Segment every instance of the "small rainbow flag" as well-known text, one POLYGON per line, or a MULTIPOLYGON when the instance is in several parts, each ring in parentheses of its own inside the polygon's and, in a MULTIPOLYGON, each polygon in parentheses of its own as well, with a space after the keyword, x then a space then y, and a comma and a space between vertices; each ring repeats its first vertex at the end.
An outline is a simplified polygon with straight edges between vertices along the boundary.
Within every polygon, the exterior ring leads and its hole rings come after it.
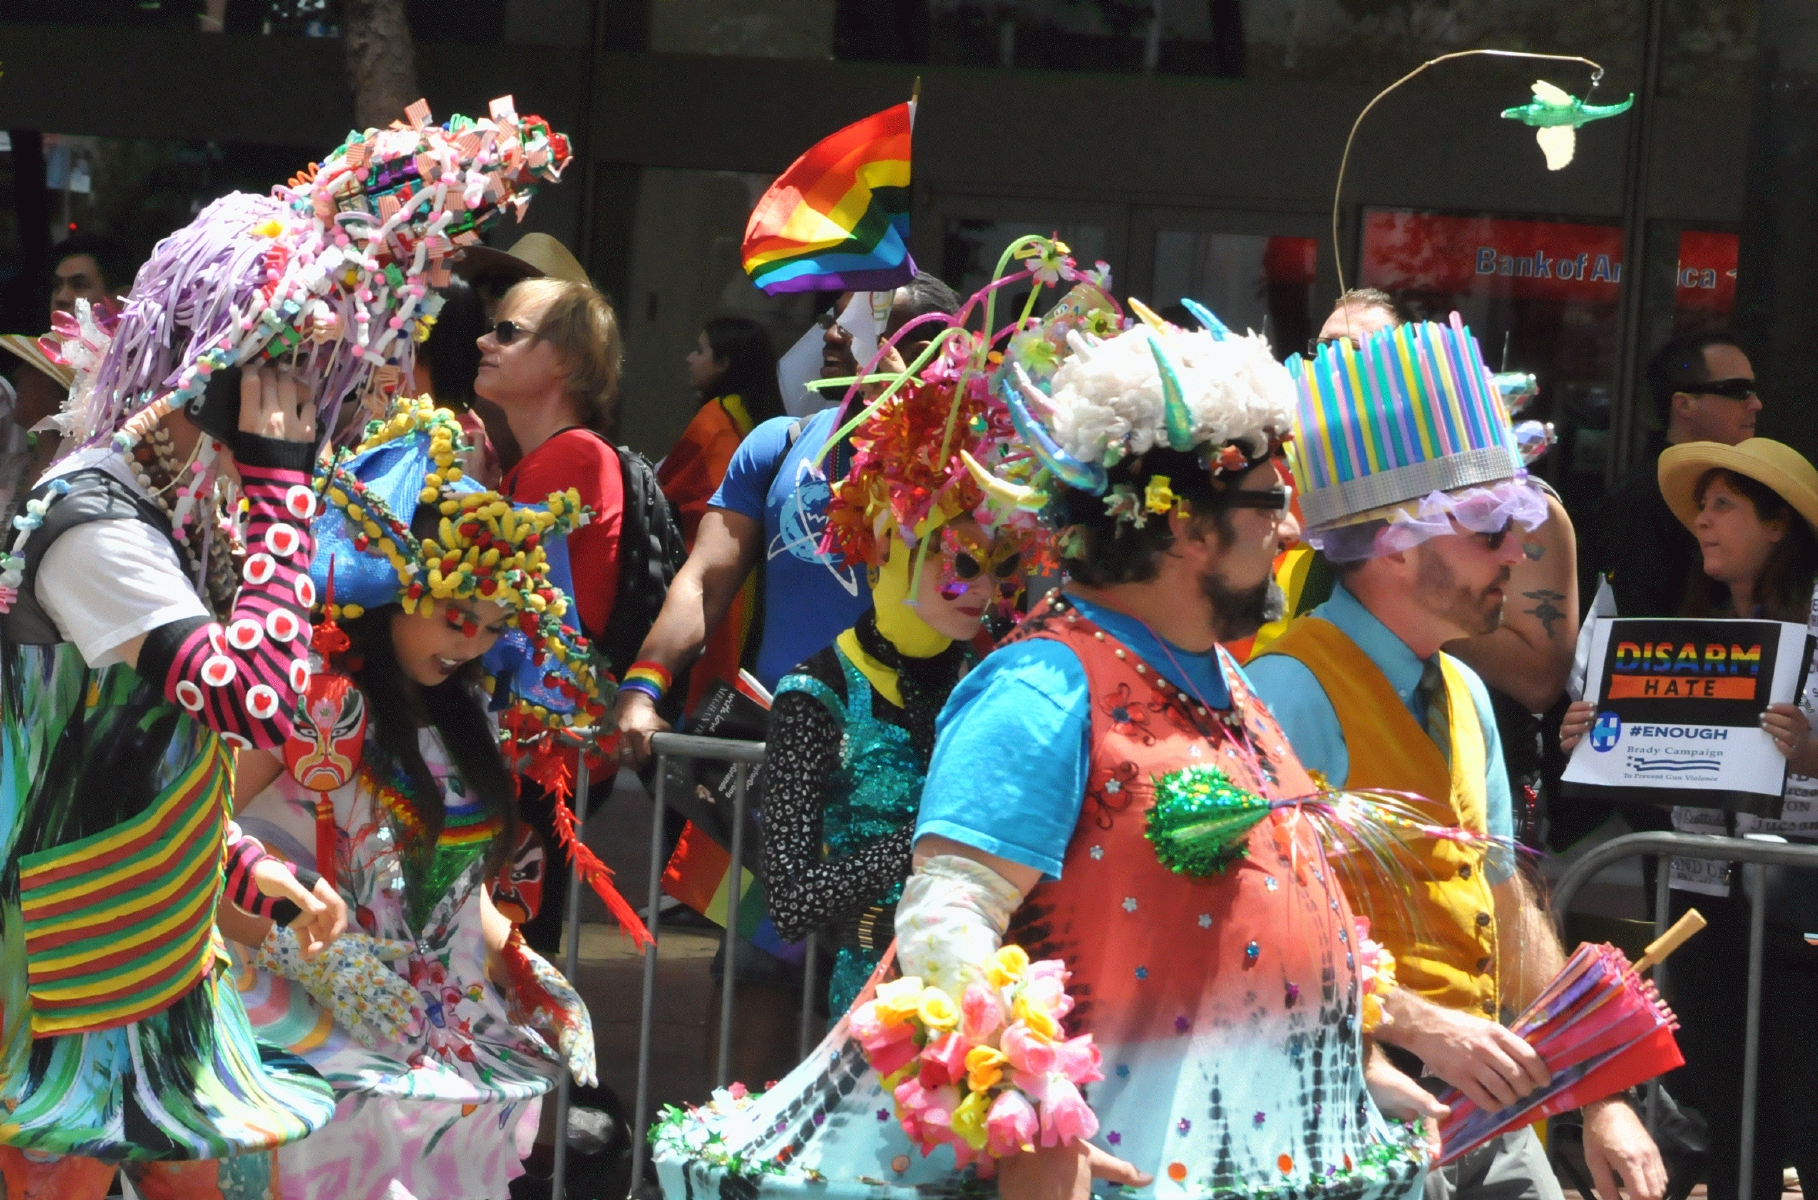
POLYGON ((742 248, 743 267, 758 287, 770 294, 807 291, 867 291, 892 289, 910 281, 917 271, 908 251, 911 167, 911 138, 916 101, 911 100, 859 121, 822 140, 797 159, 760 199, 749 220, 742 248))

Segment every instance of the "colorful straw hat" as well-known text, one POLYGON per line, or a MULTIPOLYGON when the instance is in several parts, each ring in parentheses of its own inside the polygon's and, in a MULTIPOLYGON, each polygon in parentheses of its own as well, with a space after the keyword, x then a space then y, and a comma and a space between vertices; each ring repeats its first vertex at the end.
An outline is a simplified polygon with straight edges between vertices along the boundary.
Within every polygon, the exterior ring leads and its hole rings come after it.
POLYGON ((1658 475, 1661 492, 1672 512, 1689 530, 1700 511, 1695 494, 1699 480, 1710 470, 1723 469, 1743 475, 1768 487, 1799 512, 1814 529, 1818 531, 1818 469, 1795 449, 1772 439, 1756 437, 1733 446, 1715 442, 1691 442, 1668 447, 1659 458, 1658 475))
POLYGON ((1468 328, 1455 312, 1446 326, 1432 322, 1411 323, 1365 336, 1359 348, 1342 339, 1322 347, 1316 359, 1293 358, 1289 365, 1300 391, 1294 443, 1289 454, 1299 486, 1302 508, 1310 528, 1347 524, 1383 515, 1384 509, 1439 492, 1515 478, 1524 470, 1502 401, 1468 328))
POLYGON ((1294 439, 1287 453, 1297 484, 1308 540, 1336 559, 1354 559, 1408 548, 1428 538, 1455 532, 1454 524, 1485 532, 1506 527, 1512 519, 1531 529, 1546 518, 1546 500, 1530 482, 1501 395, 1469 329, 1454 312, 1447 324, 1420 321, 1366 335, 1358 347, 1343 339, 1322 347, 1316 358, 1290 360, 1298 394, 1294 439), (1390 537, 1358 540, 1338 531, 1378 519, 1389 522, 1390 537))

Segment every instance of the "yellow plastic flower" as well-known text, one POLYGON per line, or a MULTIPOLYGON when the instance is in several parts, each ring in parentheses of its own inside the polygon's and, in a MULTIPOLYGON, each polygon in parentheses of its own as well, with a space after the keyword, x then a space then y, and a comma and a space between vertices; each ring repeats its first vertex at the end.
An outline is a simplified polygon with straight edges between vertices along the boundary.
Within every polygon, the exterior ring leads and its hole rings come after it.
POLYGON ((1050 1012, 1038 1005, 1030 1003, 1026 996, 1018 996, 1013 1005, 1014 1016, 1023 1021, 1032 1033, 1044 1039, 1052 1039, 1059 1035, 1060 1028, 1059 1023, 1050 1012))
POLYGON ((1003 987, 1021 978, 1029 965, 1029 957, 1021 947, 1014 945, 1001 946, 986 970, 986 979, 995 987, 1003 987))
POLYGON ((907 976, 878 986, 875 1001, 878 1017, 888 1024, 900 1024, 918 1013, 923 981, 917 976, 907 976))
POLYGON ((962 1139, 975 1151, 983 1150, 987 1142, 986 1116, 988 1111, 987 1096, 975 1090, 957 1105, 951 1114, 951 1128, 953 1133, 962 1139))
POLYGON ((959 1021, 958 1005, 940 988, 928 985, 920 995, 917 1012, 923 1024, 931 1030, 947 1030, 957 1025, 959 1021))
POLYGON ((975 1093, 987 1092, 1001 1081, 1003 1072, 1001 1065, 1008 1060, 1001 1051, 985 1045, 977 1045, 967 1052, 965 1062, 968 1086, 975 1093))
POLYGON ((1150 479, 1144 489, 1144 503, 1149 512, 1163 514, 1170 512, 1178 501, 1171 489, 1171 477, 1164 475, 1154 475, 1150 479))

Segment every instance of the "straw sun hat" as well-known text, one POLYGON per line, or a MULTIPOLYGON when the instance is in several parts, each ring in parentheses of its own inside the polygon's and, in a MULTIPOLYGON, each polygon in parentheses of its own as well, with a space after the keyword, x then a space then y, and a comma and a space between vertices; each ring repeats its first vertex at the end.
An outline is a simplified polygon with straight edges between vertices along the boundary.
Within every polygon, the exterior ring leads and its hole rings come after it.
POLYGON ((1764 484, 1794 508, 1818 531, 1818 469, 1794 449, 1775 440, 1757 437, 1732 446, 1714 442, 1695 442, 1669 446, 1661 455, 1658 467, 1659 487, 1671 511, 1686 527, 1691 529, 1700 509, 1694 494, 1699 481, 1711 469, 1725 469, 1764 484))
POLYGON ((508 252, 480 244, 467 248, 456 257, 453 268, 456 273, 471 278, 491 269, 502 269, 515 278, 548 277, 584 284, 591 282, 583 266, 560 241, 546 233, 532 232, 524 236, 508 252))

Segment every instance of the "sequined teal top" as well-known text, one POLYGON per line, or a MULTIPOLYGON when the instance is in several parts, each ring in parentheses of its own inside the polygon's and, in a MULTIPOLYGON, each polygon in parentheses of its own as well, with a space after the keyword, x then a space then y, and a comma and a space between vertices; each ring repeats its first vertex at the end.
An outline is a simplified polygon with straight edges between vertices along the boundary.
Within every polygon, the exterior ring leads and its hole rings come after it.
MULTIPOLYGON (((805 662, 778 683, 766 764, 764 861, 768 902, 781 935, 792 940, 820 930, 837 940, 839 949, 829 984, 830 1010, 836 1016, 847 1008, 893 936, 888 914, 871 913, 878 926, 871 950, 862 947, 852 931, 872 906, 894 906, 910 867, 911 838, 929 755, 915 746, 904 710, 881 696, 844 652, 833 645, 805 662)), ((943 685, 913 690, 914 704, 940 707, 968 659, 962 648, 937 666, 943 685)))

